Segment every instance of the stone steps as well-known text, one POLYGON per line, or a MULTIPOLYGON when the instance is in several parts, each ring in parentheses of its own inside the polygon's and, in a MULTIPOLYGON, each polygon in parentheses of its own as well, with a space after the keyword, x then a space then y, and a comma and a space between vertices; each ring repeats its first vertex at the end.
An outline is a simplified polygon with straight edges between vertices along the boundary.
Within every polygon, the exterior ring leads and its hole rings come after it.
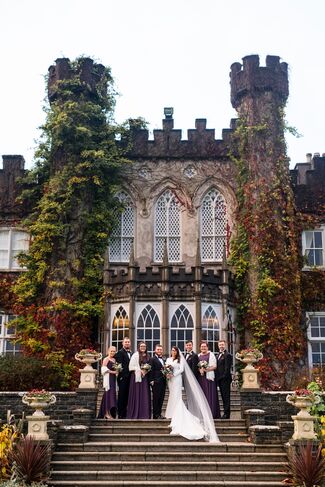
POLYGON ((245 422, 240 416, 240 408, 239 393, 232 394, 236 400, 232 407, 232 416, 230 420, 215 420, 215 426, 221 443, 209 443, 203 440, 189 441, 181 437, 170 435, 169 420, 93 420, 90 428, 87 442, 59 442, 52 458, 52 476, 49 486, 100 487, 108 486, 121 487, 133 487, 137 486, 148 487, 170 487, 181 486, 202 487, 206 486, 241 487, 283 487, 286 456, 282 446, 271 444, 256 445, 247 441, 248 437, 245 422))
MULTIPOLYGON (((121 434, 89 434, 89 442, 118 442, 122 441, 127 442, 147 442, 149 441, 154 442, 157 440, 157 436, 159 437, 159 441, 166 442, 183 442, 185 439, 179 436, 174 436, 167 432, 166 434, 160 433, 158 435, 153 433, 151 434, 145 433, 147 434, 129 434, 125 433, 121 434)), ((218 434, 220 441, 224 442, 228 442, 245 441, 248 437, 247 433, 237 433, 233 434, 218 434)), ((197 441, 204 442, 206 441, 203 439, 197 441)))
MULTIPOLYGON (((215 443, 210 443, 203 441, 188 441, 183 438, 182 441, 176 441, 171 444, 164 441, 148 442, 141 442, 141 449, 142 452, 167 452, 172 450, 174 452, 186 452, 190 453, 195 452, 204 452, 208 453, 221 452, 279 452, 279 446, 271 444, 263 445, 257 445, 247 442, 215 443)), ((133 442, 128 441, 124 442, 114 442, 97 442, 75 443, 57 443, 57 450, 66 451, 76 451, 115 452, 136 451, 140 450, 139 441, 133 442)))
POLYGON ((127 460, 114 461, 110 460, 106 461, 101 460, 93 461, 86 460, 66 460, 62 461, 58 460, 52 461, 52 468, 57 471, 82 471, 90 469, 96 471, 134 471, 138 470, 156 471, 201 471, 252 471, 254 472, 259 471, 278 470, 278 462, 262 461, 233 462, 219 461, 163 461, 133 461, 127 460))
POLYGON ((110 481, 114 480, 117 482, 134 480, 141 481, 172 481, 177 482, 180 478, 190 484, 194 481, 238 481, 236 482, 256 481, 261 482, 265 480, 265 475, 269 480, 280 482, 283 480, 283 472, 243 471, 239 472, 230 470, 226 471, 217 470, 215 471, 205 471, 199 470, 175 472, 157 470, 153 471, 144 470, 124 471, 119 470, 115 471, 110 470, 104 471, 82 471, 76 470, 74 471, 54 471, 53 480, 75 480, 73 481, 86 480, 91 481, 95 480, 110 481))
MULTIPOLYGON (((176 485, 174 481, 152 481, 154 480, 146 481, 143 480, 139 481, 126 480, 128 481, 108 480, 104 481, 98 480, 94 481, 86 480, 78 480, 78 483, 74 480, 61 480, 53 481, 48 485, 55 487, 54 486, 58 485, 62 487, 80 487, 84 486, 89 487, 104 487, 108 486, 121 487, 144 487, 149 486, 156 487, 175 487, 175 485, 182 487, 189 487, 189 482, 178 480, 176 485)), ((238 481, 226 480, 228 481, 211 481, 213 480, 204 481, 200 479, 199 481, 191 481, 190 483, 190 487, 203 487, 201 486, 217 487, 283 487, 283 483, 278 481, 247 481, 243 482, 242 480, 238 481)))
MULTIPOLYGON (((53 462, 80 462, 84 463, 91 462, 109 462, 109 461, 129 463, 143 462, 158 463, 162 465, 160 452, 146 451, 130 451, 116 452, 110 451, 106 452, 102 451, 55 451, 53 455, 53 462)), ((253 468, 254 463, 284 463, 286 460, 286 455, 284 452, 252 451, 245 452, 241 451, 234 452, 221 450, 223 451, 203 452, 191 452, 190 458, 194 463, 198 461, 201 465, 207 462, 223 462, 235 464, 246 463, 251 463, 253 468)), ((182 463, 189 462, 189 456, 188 452, 177 452, 177 460, 182 463)), ((170 463, 175 460, 175 452, 165 451, 164 456, 165 461, 170 463)))

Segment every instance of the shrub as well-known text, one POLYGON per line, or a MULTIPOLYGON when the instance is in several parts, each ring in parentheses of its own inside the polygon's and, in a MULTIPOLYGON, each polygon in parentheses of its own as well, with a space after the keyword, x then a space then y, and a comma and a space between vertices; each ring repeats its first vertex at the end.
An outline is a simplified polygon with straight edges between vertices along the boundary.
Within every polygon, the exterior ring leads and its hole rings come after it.
POLYGON ((20 440, 14 447, 9 454, 9 459, 12 465, 13 477, 19 482, 24 481, 28 486, 34 482, 41 482, 46 481, 49 477, 49 470, 51 455, 51 447, 48 443, 43 445, 31 438, 32 437, 27 437, 20 440))
MULTIPOLYGON (((2 483, 1 482, 1 487, 27 487, 27 484, 24 482, 18 482, 13 480, 9 480, 9 481, 2 483)), ((42 482, 34 482, 30 484, 29 483, 28 487, 47 487, 47 484, 46 484, 42 482)))
POLYGON ((56 364, 45 359, 41 359, 28 356, 16 355, 18 356, 0 356, 0 391, 25 391, 27 384, 29 389, 38 389, 57 390, 68 389, 72 382, 67 381, 65 368, 58 368, 56 364))
POLYGON ((11 470, 10 459, 9 457, 15 443, 21 437, 22 433, 22 421, 15 422, 14 417, 8 414, 7 423, 2 426, 0 430, 0 480, 5 480, 9 478, 11 474, 11 470))
POLYGON ((322 457, 322 444, 315 450, 312 442, 307 442, 307 444, 299 447, 295 450, 291 451, 288 456, 288 463, 287 467, 288 477, 285 482, 288 485, 299 487, 299 486, 310 487, 317 487, 323 485, 323 481, 325 480, 325 458, 322 457))

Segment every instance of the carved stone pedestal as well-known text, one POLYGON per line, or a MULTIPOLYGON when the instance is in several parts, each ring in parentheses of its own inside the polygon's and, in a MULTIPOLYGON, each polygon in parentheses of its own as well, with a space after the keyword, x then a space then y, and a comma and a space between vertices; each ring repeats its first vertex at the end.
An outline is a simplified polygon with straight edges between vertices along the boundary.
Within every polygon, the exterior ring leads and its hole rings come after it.
POLYGON ((96 387, 96 380, 97 370, 96 370, 90 365, 85 365, 87 366, 83 369, 79 369, 80 375, 80 382, 78 387, 80 388, 87 389, 95 389, 96 387))
POLYGON ((33 439, 37 441, 44 440, 49 440, 49 436, 47 432, 47 422, 49 421, 50 417, 51 416, 41 415, 35 415, 35 414, 30 416, 26 416, 26 418, 28 422, 28 437, 32 437, 33 439))
POLYGON ((292 437, 293 440, 304 440, 302 439, 312 440, 316 439, 317 436, 314 430, 314 423, 315 417, 310 415, 306 410, 302 410, 296 415, 292 417, 294 424, 294 433, 292 437))
POLYGON ((255 390, 260 388, 260 385, 258 375, 258 370, 254 368, 253 364, 248 364, 245 368, 241 370, 243 378, 243 383, 241 388, 244 389, 253 389, 255 390))

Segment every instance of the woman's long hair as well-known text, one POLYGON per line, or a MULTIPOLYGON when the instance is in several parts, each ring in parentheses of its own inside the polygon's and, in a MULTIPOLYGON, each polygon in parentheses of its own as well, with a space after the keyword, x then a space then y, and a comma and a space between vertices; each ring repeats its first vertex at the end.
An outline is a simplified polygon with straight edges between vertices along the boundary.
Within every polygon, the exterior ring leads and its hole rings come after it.
POLYGON ((173 350, 177 351, 176 352, 176 359, 179 363, 180 361, 180 351, 178 347, 177 346, 173 346, 172 349, 173 350))
POLYGON ((142 342, 139 342, 137 350, 139 354, 139 361, 140 365, 149 361, 150 357, 147 350, 147 345, 145 342, 141 341, 142 342), (141 352, 140 350, 140 346, 143 344, 144 344, 146 348, 145 352, 141 352))

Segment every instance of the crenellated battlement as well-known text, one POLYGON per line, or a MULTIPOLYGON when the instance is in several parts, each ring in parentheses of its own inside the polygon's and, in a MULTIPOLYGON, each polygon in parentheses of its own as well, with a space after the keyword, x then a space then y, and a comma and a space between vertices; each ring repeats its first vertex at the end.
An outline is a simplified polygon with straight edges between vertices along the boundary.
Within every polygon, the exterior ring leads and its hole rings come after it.
POLYGON ((290 171, 291 179, 296 202, 298 209, 304 212, 319 214, 324 218, 325 198, 325 154, 320 155, 318 152, 313 157, 309 154, 307 154, 307 162, 303 163, 298 163, 293 170, 290 171))
POLYGON ((167 118, 162 121, 162 129, 157 129, 153 131, 153 140, 149 140, 149 134, 148 130, 142 129, 134 129, 132 136, 132 148, 129 155, 133 158, 189 158, 193 159, 202 158, 227 158, 231 142, 231 136, 236 124, 236 119, 231 120, 230 128, 223 130, 221 140, 215 138, 215 129, 207 129, 207 120, 202 118, 195 120, 195 129, 188 129, 187 134, 187 140, 182 140, 182 131, 174 128, 174 120, 171 118, 167 118))
POLYGON ((243 58, 243 63, 236 62, 231 65, 230 77, 231 93, 231 102, 234 108, 238 108, 244 96, 254 96, 264 92, 273 92, 278 96, 281 102, 285 102, 289 94, 288 79, 288 65, 284 62, 280 62, 279 56, 266 56, 266 66, 260 66, 259 55, 251 55, 243 58))
POLYGON ((55 65, 51 65, 48 70, 48 97, 50 102, 56 101, 58 93, 58 81, 69 80, 77 76, 83 84, 84 92, 90 96, 95 95, 99 92, 101 95, 105 95, 107 88, 107 84, 104 77, 105 71, 105 67, 101 64, 94 63, 93 59, 87 58, 82 58, 76 63, 71 63, 68 58, 60 58, 55 60, 55 65))

